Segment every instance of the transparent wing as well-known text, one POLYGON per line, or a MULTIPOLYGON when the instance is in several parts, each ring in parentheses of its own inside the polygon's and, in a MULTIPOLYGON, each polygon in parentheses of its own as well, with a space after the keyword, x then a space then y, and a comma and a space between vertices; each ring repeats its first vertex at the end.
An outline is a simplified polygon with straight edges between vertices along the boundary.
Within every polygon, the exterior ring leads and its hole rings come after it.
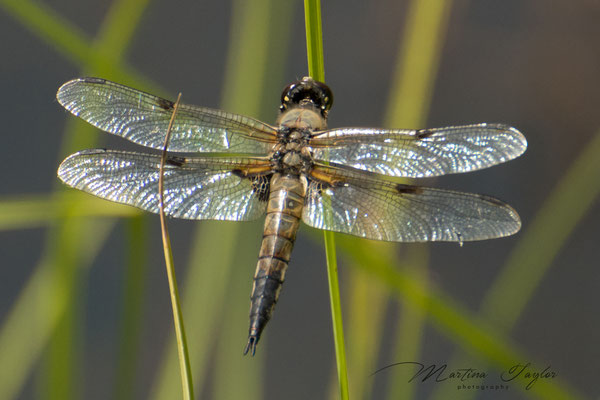
POLYGON ((445 241, 454 241, 459 242, 495 238, 515 234, 520 228, 520 220, 516 211, 506 204, 488 196, 412 186, 378 180, 367 172, 342 170, 335 167, 319 165, 313 170, 307 192, 302 218, 305 223, 310 226, 376 240, 406 242, 445 241), (330 210, 330 218, 326 214, 326 210, 330 210))
MULTIPOLYGON (((81 78, 67 82, 60 87, 57 93, 57 98, 60 104, 72 113, 100 129, 125 138, 135 143, 157 149, 162 149, 164 138, 173 110, 173 102, 132 88, 98 78, 81 78)), ((276 132, 274 128, 257 120, 219 110, 180 104, 171 133, 168 151, 183 152, 229 152, 263 154, 268 152, 276 140, 276 132)))
POLYGON ((526 150, 527 145, 526 138, 516 129, 503 124, 481 124, 418 130, 390 130, 359 128, 348 128, 334 129, 315 133, 310 142, 315 159, 333 162, 376 173, 392 176, 416 178, 437 176, 446 174, 468 172, 492 166, 516 158, 526 150))
MULTIPOLYGON (((254 174, 254 177, 245 177, 251 169, 258 170, 270 167, 269 163, 260 159, 242 158, 185 158, 170 155, 164 170, 164 187, 165 213, 170 216, 179 218, 242 221, 255 220, 265 213, 269 181, 268 176, 254 174)), ((160 156, 130 152, 99 150, 94 149, 75 153, 63 161, 58 170, 58 177, 68 185, 102 198, 116 202, 130 205, 155 213, 159 212, 158 182, 159 176, 160 156)))

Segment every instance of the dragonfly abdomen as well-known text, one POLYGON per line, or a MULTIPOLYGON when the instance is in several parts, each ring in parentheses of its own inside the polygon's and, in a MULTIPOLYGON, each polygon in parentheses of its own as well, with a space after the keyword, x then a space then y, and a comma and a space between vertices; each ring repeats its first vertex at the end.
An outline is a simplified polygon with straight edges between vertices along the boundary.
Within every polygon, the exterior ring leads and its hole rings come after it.
POLYGON ((295 240, 304 203, 305 188, 298 176, 291 176, 275 173, 271 180, 271 188, 268 203, 262 243, 256 270, 251 298, 250 317, 250 324, 248 342, 244 354, 250 351, 254 353, 262 331, 270 319, 272 313, 279 296, 295 240))

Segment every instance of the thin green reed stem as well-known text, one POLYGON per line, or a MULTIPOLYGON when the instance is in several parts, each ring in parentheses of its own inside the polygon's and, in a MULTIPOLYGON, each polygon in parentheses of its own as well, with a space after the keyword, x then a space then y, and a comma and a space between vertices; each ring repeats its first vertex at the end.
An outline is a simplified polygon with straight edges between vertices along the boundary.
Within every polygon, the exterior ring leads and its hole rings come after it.
MULTIPOLYGON (((349 397, 346 360, 340 297, 335 244, 333 232, 328 231, 324 231, 324 237, 331 307, 334 339, 340 396, 341 399, 348 399, 349 397)), ((307 52, 309 75, 319 81, 324 81, 324 61, 322 41, 321 16, 320 4, 319 0, 305 0, 305 20, 306 32, 307 52)))
POLYGON ((159 184, 160 219, 163 245, 172 306, 173 315, 176 335, 183 395, 184 400, 190 400, 194 398, 193 389, 193 383, 187 343, 183 318, 178 290, 170 239, 166 221, 166 217, 164 209, 164 167, 166 163, 168 143, 170 138, 173 122, 176 116, 181 97, 181 92, 174 105, 173 111, 166 134, 160 163, 159 184))
POLYGON ((321 15, 320 0, 304 0, 305 12, 305 22, 307 49, 307 54, 309 74, 312 77, 316 80, 323 82, 325 81, 324 63, 321 22, 321 15))
MULTIPOLYGON (((242 291, 235 290, 239 283, 234 272, 241 265, 251 266, 256 263, 256 242, 241 239, 253 236, 258 225, 234 224, 207 221, 199 224, 192 238, 192 251, 188 258, 188 265, 183 298, 183 308, 205 306, 202 313, 186 314, 186 334, 194 340, 189 342, 194 378, 195 391, 205 392, 205 387, 212 387, 211 399, 259 399, 263 397, 264 362, 269 346, 262 347, 252 359, 239 359, 246 339, 248 311, 247 307, 248 293, 247 281, 242 280, 242 291), (231 385, 231 376, 236 376, 236 385, 231 385), (231 297, 244 297, 238 302, 231 297), (249 245, 253 250, 245 252, 249 245)), ((251 2, 237 0, 232 3, 229 38, 220 108, 229 111, 264 119, 273 110, 269 107, 263 110, 267 93, 279 88, 283 65, 280 61, 285 58, 286 44, 289 40, 293 3, 274 0, 259 0, 251 2), (265 89, 266 85, 273 85, 272 90, 265 89)), ((174 345, 170 345, 166 353, 150 398, 154 400, 170 400, 176 381, 173 372, 176 368, 176 351, 174 345)), ((268 344, 268 337, 260 339, 262 344, 268 344)))

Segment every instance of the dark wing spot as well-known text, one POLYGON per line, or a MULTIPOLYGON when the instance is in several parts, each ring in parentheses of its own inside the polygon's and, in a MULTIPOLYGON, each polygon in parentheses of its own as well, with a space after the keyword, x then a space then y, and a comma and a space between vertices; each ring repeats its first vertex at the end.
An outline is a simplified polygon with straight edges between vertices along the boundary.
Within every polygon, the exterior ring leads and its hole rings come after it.
POLYGON ((247 176, 245 172, 243 170, 239 169, 235 169, 231 170, 231 173, 236 176, 241 178, 245 178, 247 176))
POLYGON ((84 77, 86 78, 81 78, 81 81, 88 83, 103 84, 105 84, 107 81, 105 79, 93 77, 84 77))
POLYGON ((174 107, 174 103, 171 101, 165 99, 159 98, 157 100, 158 106, 159 106, 165 110, 168 111, 172 110, 174 107))
POLYGON ((416 135, 418 139, 423 139, 431 137, 434 133, 433 131, 426 129, 421 129, 416 132, 416 135))
POLYGON ((169 165, 177 167, 181 167, 186 163, 186 159, 184 157, 174 156, 171 155, 166 158, 166 164, 169 165))
POLYGON ((506 204, 500 200, 497 199, 489 196, 483 195, 479 195, 481 199, 482 199, 492 204, 497 206, 504 207, 506 206, 506 204))
POLYGON ((396 190, 401 194, 414 194, 418 195, 423 193, 423 188, 418 186, 408 185, 403 184, 399 184, 396 186, 396 190))
POLYGON ((92 155, 106 153, 108 149, 104 148, 100 148, 98 149, 89 149, 81 150, 78 154, 92 155))

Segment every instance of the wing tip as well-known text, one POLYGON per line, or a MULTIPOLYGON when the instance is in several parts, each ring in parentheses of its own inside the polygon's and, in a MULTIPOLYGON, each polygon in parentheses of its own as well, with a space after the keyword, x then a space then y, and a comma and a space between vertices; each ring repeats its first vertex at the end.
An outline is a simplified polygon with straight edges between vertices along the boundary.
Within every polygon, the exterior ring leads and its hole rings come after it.
POLYGON ((76 157, 80 155, 81 151, 76 153, 72 154, 67 157, 62 161, 57 170, 57 177, 64 183, 70 186, 73 186, 69 182, 69 175, 70 177, 69 171, 72 166, 72 162, 76 157))
POLYGON ((508 206, 508 213, 511 219, 510 221, 506 221, 498 230, 497 234, 489 237, 490 238, 482 238, 482 240, 486 240, 507 237, 511 236, 517 233, 521 230, 522 225, 521 220, 518 214, 512 207, 508 206))
POLYGON ((514 158, 521 156, 526 150, 528 146, 528 143, 525 137, 522 132, 521 132, 516 128, 511 126, 507 126, 507 128, 506 132, 510 132, 511 133, 513 138, 518 145, 517 144, 514 149, 518 151, 514 154, 514 158))
POLYGON ((69 92, 73 89, 72 88, 80 84, 105 84, 108 82, 106 79, 94 77, 78 77, 70 80, 62 84, 59 88, 57 92, 56 97, 59 103, 65 108, 70 111, 70 104, 71 100, 68 98, 73 94, 69 92))
POLYGON ((515 209, 511 206, 499 200, 492 198, 489 199, 493 199, 495 204, 499 205, 504 213, 504 218, 498 218, 494 221, 490 222, 496 225, 496 229, 490 229, 490 234, 480 236, 476 235, 470 238, 459 238, 459 240, 450 240, 462 243, 463 242, 479 241, 503 238, 511 236, 519 232, 522 226, 521 218, 515 209))
MULTIPOLYGON (((525 152, 528 146, 528 142, 522 132, 513 126, 503 123, 489 123, 485 122, 466 126, 478 128, 483 128, 498 133, 498 139, 502 142, 505 147, 504 158, 501 162, 507 162, 519 157, 525 152)), ((459 125, 458 128, 462 128, 459 125)))
POLYGON ((77 158, 83 156, 87 156, 100 154, 104 154, 109 151, 105 149, 86 149, 72 154, 67 157, 62 161, 57 170, 57 177, 62 181, 68 185, 72 186, 68 181, 68 175, 69 170, 72 166, 72 162, 77 158))
POLYGON ((494 206, 499 215, 496 216, 491 220, 503 225, 498 235, 494 235, 487 238, 482 238, 482 240, 511 236, 519 231, 521 227, 521 219, 517 211, 510 205, 505 202, 493 197, 485 195, 479 195, 481 199, 486 201, 494 206))
POLYGON ((506 135, 510 138, 510 147, 513 151, 508 154, 511 157, 505 161, 508 161, 514 159, 522 155, 526 150, 528 146, 528 142, 522 132, 513 126, 507 124, 501 123, 483 123, 478 126, 490 127, 506 135))

